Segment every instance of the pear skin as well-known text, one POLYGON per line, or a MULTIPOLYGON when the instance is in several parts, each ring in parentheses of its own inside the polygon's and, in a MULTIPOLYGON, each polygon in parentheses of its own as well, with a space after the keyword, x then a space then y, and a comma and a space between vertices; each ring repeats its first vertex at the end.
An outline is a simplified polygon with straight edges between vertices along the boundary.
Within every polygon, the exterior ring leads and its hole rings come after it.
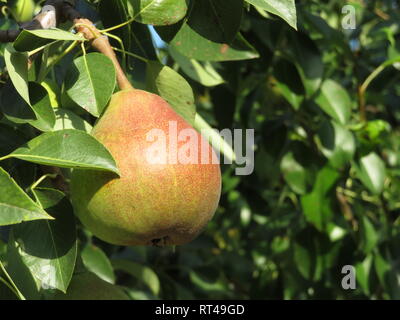
POLYGON ((120 172, 120 178, 113 173, 85 170, 74 170, 71 177, 71 197, 75 212, 83 224, 98 238, 115 245, 153 245, 157 246, 185 244, 196 238, 213 216, 218 206, 221 193, 221 177, 220 166, 215 153, 203 136, 173 110, 167 102, 157 95, 142 90, 130 89, 114 94, 105 112, 93 129, 92 135, 105 145, 114 157, 120 172), (192 138, 182 139, 175 143, 171 133, 171 125, 177 129, 177 133, 186 132, 192 138), (150 152, 154 142, 165 142, 165 151, 150 152), (166 139, 157 139, 149 134, 155 131, 165 133, 166 139), (185 160, 181 162, 181 154, 191 156, 185 160))

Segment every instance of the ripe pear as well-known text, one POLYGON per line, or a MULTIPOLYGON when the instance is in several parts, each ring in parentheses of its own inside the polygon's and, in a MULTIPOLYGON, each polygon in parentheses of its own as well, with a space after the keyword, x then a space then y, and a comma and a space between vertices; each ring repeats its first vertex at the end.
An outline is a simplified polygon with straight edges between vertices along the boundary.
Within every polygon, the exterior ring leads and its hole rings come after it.
POLYGON ((121 287, 111 284, 103 280, 94 274, 90 272, 85 272, 80 274, 74 275, 71 281, 66 294, 60 292, 55 295, 54 300, 129 300, 128 296, 121 287))
POLYGON ((173 110, 169 104, 159 96, 142 90, 128 89, 114 94, 106 110, 93 129, 92 135, 107 147, 115 159, 120 172, 119 177, 112 173, 86 170, 74 170, 71 176, 71 198, 76 214, 84 225, 97 237, 112 244, 121 245, 150 245, 159 246, 184 244, 194 239, 204 228, 216 211, 221 193, 221 176, 220 167, 213 149, 201 134, 173 110), (153 129, 165 134, 165 149, 161 149, 153 154, 149 151, 156 141, 155 137, 148 139, 153 129), (183 132, 189 133, 190 139, 177 139, 171 131, 171 126, 176 127, 178 135, 183 132), (181 156, 186 150, 195 150, 192 161, 181 161, 181 156))

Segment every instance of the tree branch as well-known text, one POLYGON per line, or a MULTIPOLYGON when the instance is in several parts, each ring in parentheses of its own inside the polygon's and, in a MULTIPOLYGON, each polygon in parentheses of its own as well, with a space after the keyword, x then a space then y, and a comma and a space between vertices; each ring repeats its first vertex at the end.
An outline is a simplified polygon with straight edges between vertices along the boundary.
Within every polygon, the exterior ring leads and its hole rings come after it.
POLYGON ((91 41, 92 47, 109 58, 110 58, 113 63, 116 70, 117 77, 117 81, 118 85, 121 90, 126 90, 133 89, 132 85, 127 78, 116 56, 114 51, 111 46, 107 37, 102 35, 99 31, 93 24, 90 20, 86 19, 75 19, 74 22, 76 30, 84 35, 85 39, 91 41))

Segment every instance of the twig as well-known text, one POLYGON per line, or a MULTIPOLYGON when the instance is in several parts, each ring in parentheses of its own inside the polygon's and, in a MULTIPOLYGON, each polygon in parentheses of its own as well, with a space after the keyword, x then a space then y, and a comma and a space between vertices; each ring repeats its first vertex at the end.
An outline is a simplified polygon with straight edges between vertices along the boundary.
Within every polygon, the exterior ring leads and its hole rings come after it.
POLYGON ((353 230, 356 231, 358 230, 358 224, 355 218, 351 208, 349 204, 345 195, 343 194, 338 190, 336 190, 336 196, 338 200, 341 210, 345 218, 351 225, 353 230))
POLYGON ((55 174, 46 174, 41 177, 29 187, 28 187, 27 191, 32 191, 46 179, 48 178, 55 179, 57 175, 55 174))
POLYGON ((20 291, 8 273, 1 261, 0 262, 0 269, 4 274, 10 283, 14 288, 16 293, 20 299, 21 300, 26 300, 26 299, 22 293, 20 291))
POLYGON ((366 100, 365 95, 368 88, 372 81, 378 77, 386 68, 400 62, 400 58, 396 56, 396 58, 388 60, 383 63, 374 70, 373 71, 366 79, 361 85, 358 90, 359 107, 361 119, 362 123, 366 121, 366 100))
POLYGON ((69 187, 62 173, 60 168, 56 167, 48 166, 41 165, 43 166, 40 166, 41 170, 47 177, 51 178, 51 181, 54 187, 59 190, 67 194, 69 193, 69 187))
POLYGON ((20 298, 19 294, 18 293, 13 286, 6 281, 6 280, 1 277, 0 278, 0 282, 2 283, 8 288, 19 298, 20 298))
POLYGON ((148 63, 149 61, 149 60, 143 57, 127 51, 119 49, 120 48, 112 47, 113 50, 116 51, 120 52, 127 55, 135 58, 142 61, 143 62, 148 63))
POLYGON ((112 47, 111 46, 107 37, 102 35, 100 31, 96 28, 90 20, 81 18, 79 19, 75 19, 74 22, 77 32, 82 33, 85 38, 91 42, 93 48, 102 53, 112 60, 116 70, 117 74, 117 81, 119 86, 121 90, 133 89, 132 85, 127 78, 120 64, 112 47))

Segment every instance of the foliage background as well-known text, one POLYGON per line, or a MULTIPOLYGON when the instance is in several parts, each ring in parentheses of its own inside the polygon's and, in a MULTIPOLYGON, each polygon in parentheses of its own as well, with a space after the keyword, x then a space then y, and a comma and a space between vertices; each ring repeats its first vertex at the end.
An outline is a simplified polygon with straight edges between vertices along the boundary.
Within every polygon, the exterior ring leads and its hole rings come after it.
MULTIPOLYGON (((157 78, 150 63, 132 56, 120 56, 135 87, 156 91, 174 100, 164 82, 178 84, 176 71, 190 84, 198 113, 214 128, 255 128, 255 170, 252 175, 240 177, 234 174, 234 166, 223 165, 223 194, 217 213, 203 234, 189 245, 173 248, 116 247, 96 239, 76 221, 72 219, 72 209, 62 194, 38 188, 34 199, 45 199, 40 203, 53 217, 65 211, 64 223, 52 227, 59 232, 58 243, 53 245, 64 250, 57 256, 50 256, 44 245, 39 248, 40 237, 27 237, 26 232, 43 228, 43 220, 7 226, 0 207, 0 257, 17 286, 26 298, 53 298, 54 291, 47 286, 60 278, 88 269, 107 281, 124 287, 133 299, 400 299, 400 270, 399 125, 400 117, 398 84, 400 53, 397 43, 399 36, 399 10, 397 1, 296 1, 297 21, 292 1, 207 1, 186 2, 197 10, 189 11, 189 22, 182 25, 183 19, 169 26, 156 26, 155 30, 166 43, 154 42, 146 24, 160 24, 161 10, 153 15, 137 15, 134 23, 111 32, 122 39, 125 50, 150 60, 158 60, 171 68, 157 78), (354 265, 357 272, 357 290, 343 290, 341 269, 344 265, 354 265), (356 8, 356 30, 342 29, 343 6, 349 4, 356 8), (77 254, 72 253, 75 243, 74 222, 77 226, 77 254), (58 271, 45 273, 52 279, 44 278, 41 272, 52 268, 58 271), (370 86, 362 86, 372 73, 370 86), (210 4, 214 5, 214 14, 209 14, 210 4), (248 43, 238 39, 238 32, 248 43), (193 29, 201 38, 193 37, 193 29), (233 44, 228 49, 222 43, 233 44)), ((57 125, 63 112, 76 115, 87 122, 73 118, 72 128, 86 130, 96 119, 71 100, 65 80, 73 59, 80 54, 79 47, 54 65, 43 81, 49 83, 52 101, 56 106, 57 125)), ((7 89, 8 77, 3 60, 1 114, 7 115, 0 122, 0 153, 4 156, 42 132, 31 121, 16 123, 4 109, 16 103, 7 89)), ((78 8, 83 14, 104 27, 114 26, 129 19, 128 1, 118 0, 78 1, 78 8)), ((28 188, 44 174, 42 166, 13 158, 2 161, 1 165, 30 196, 35 195, 28 188)), ((1 29, 15 25, 14 18, 2 16, 1 29)), ((11 297, 10 291, 0 283, 0 295, 11 297)), ((57 58, 65 47, 50 50, 50 56, 57 58)), ((68 281, 61 281, 58 288, 68 287, 68 281)), ((47 179, 40 186, 53 187, 47 179)), ((1 192, 8 190, 2 183, 1 192)))

